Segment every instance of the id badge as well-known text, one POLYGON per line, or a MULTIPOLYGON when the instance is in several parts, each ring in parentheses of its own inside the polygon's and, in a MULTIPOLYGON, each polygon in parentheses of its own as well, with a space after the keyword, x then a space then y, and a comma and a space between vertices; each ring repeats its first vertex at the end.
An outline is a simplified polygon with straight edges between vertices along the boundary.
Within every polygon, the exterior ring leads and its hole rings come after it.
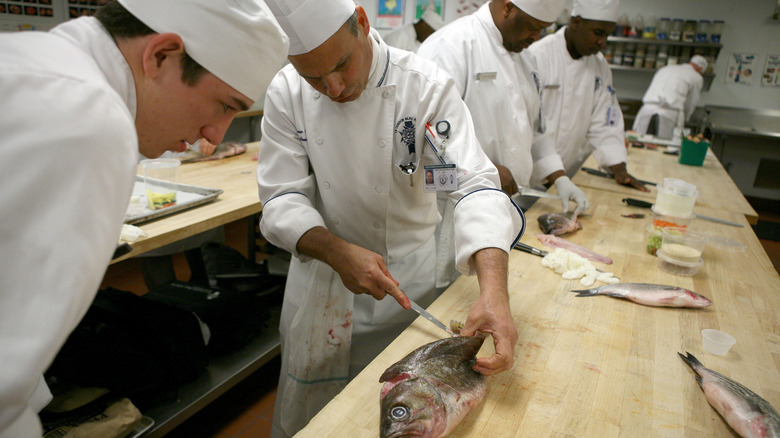
POLYGON ((458 186, 457 169, 455 164, 438 164, 434 165, 425 165, 424 170, 425 180, 424 189, 426 192, 437 191, 453 191, 457 190, 458 186))

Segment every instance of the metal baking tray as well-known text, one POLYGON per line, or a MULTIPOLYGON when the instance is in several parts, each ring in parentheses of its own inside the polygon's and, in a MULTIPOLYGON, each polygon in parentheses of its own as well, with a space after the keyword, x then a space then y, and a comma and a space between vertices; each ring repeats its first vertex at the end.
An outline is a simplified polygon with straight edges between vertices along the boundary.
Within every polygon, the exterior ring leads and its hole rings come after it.
POLYGON ((144 435, 155 423, 153 419, 147 416, 142 416, 141 420, 134 430, 125 438, 138 438, 144 435))
POLYGON ((143 176, 136 174, 136 180, 134 185, 132 197, 125 216, 124 223, 129 224, 135 224, 144 222, 198 206, 205 203, 213 201, 224 191, 222 190, 161 181, 156 182, 159 186, 173 188, 177 190, 177 203, 172 206, 154 210, 148 208, 143 176))

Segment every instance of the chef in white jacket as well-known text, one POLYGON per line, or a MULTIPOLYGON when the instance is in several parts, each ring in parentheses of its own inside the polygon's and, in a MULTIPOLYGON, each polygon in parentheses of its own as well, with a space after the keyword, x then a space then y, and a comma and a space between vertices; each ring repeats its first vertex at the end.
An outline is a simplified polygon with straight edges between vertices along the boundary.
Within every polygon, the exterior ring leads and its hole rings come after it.
POLYGON ((658 70, 654 75, 650 85, 642 99, 643 103, 634 120, 633 130, 640 134, 649 133, 665 139, 671 139, 676 128, 681 133, 685 124, 691 117, 700 99, 700 95, 703 84, 702 72, 706 71, 708 64, 707 59, 700 55, 694 55, 689 63, 683 64, 666 66, 658 70))
POLYGON ((167 150, 180 151, 201 137, 218 144, 236 112, 251 105, 261 94, 283 61, 288 41, 265 4, 244 0, 240 7, 206 0, 118 0, 99 12, 101 18, 85 17, 63 23, 47 32, 0 33, 0 182, 0 438, 42 437, 42 429, 37 413, 52 397, 42 377, 63 343, 90 306, 117 245, 135 177, 138 154, 154 158, 167 150))
POLYGON ((465 322, 464 334, 473 334, 477 330, 492 335, 497 355, 478 359, 475 369, 488 375, 510 368, 517 334, 507 300, 507 254, 524 227, 522 213, 498 187, 498 172, 478 146, 468 111, 447 74, 411 53, 387 46, 370 24, 362 7, 349 0, 269 0, 269 4, 290 39, 289 66, 282 69, 270 85, 265 99, 258 173, 259 195, 264 208, 260 228, 267 240, 292 253, 281 318, 282 362, 272 436, 292 436, 418 316, 409 309, 409 298, 426 308, 436 297, 434 228, 439 221, 435 189, 445 190, 454 206, 457 266, 464 274, 479 275, 480 293, 465 322), (433 169, 435 182, 426 186, 425 171, 433 169), (435 149, 424 140, 426 132, 435 149))
POLYGON ((491 0, 474 13, 450 23, 427 39, 418 50, 419 55, 433 61, 453 77, 459 92, 471 112, 479 141, 483 149, 499 170, 502 189, 511 194, 516 192, 518 186, 530 186, 544 182, 555 185, 562 198, 562 211, 568 212, 570 199, 577 203, 576 212, 583 212, 590 206, 586 196, 565 174, 563 164, 554 146, 554 138, 545 131, 541 117, 540 82, 533 57, 523 50, 540 37, 541 31, 552 23, 563 9, 563 0, 491 0))
POLYGON ((613 173, 618 183, 632 186, 640 190, 647 191, 643 184, 628 174, 626 166, 627 156, 624 138, 624 124, 622 114, 612 83, 611 69, 600 51, 606 47, 607 36, 614 32, 618 16, 619 0, 574 0, 570 23, 553 34, 536 42, 529 47, 528 52, 534 55, 543 87, 542 96, 542 111, 546 129, 554 134, 556 150, 561 157, 567 175, 573 176, 592 153, 601 167, 613 173))
POLYGON ((429 6, 424 11, 420 19, 416 22, 403 25, 395 29, 386 35, 384 39, 387 45, 409 51, 416 52, 424 40, 440 28, 444 26, 444 22, 433 6, 429 6))

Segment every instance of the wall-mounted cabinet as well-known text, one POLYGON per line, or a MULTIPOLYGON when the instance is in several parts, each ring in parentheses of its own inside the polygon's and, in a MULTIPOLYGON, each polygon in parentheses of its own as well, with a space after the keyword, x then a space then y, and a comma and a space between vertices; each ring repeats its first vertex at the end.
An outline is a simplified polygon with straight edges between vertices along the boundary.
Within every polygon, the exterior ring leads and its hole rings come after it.
POLYGON ((687 63, 693 55, 701 55, 708 59, 709 68, 703 73, 704 81, 703 89, 708 91, 715 75, 712 72, 712 68, 722 47, 720 43, 698 42, 691 42, 609 36, 607 49, 604 54, 610 64, 611 69, 615 70, 645 73, 653 73, 658 69, 666 65, 687 63))

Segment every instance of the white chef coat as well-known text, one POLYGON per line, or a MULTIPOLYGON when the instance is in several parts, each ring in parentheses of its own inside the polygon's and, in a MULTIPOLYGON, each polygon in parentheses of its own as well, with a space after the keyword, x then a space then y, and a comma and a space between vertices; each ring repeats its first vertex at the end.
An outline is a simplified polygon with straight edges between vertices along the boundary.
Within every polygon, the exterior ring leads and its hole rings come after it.
POLYGON ((285 291, 280 331, 282 338, 282 368, 274 418, 274 436, 293 435, 363 367, 417 316, 388 297, 379 302, 367 295, 355 295, 345 288, 337 273, 325 264, 298 253, 296 245, 304 232, 320 225, 343 239, 384 256, 389 271, 409 297, 426 307, 434 298, 435 247, 434 230, 439 219, 435 192, 424 192, 424 165, 438 162, 423 140, 426 122, 449 121, 453 129, 443 159, 458 165, 458 189, 449 195, 455 204, 455 234, 458 270, 467 274, 475 274, 469 259, 478 250, 494 246, 508 252, 525 224, 520 211, 498 187, 498 172, 478 146, 469 115, 450 78, 432 64, 408 52, 388 47, 372 28, 373 60, 367 87, 357 101, 338 104, 311 88, 290 65, 281 70, 268 89, 265 102, 258 172, 259 195, 264 207, 260 230, 270 242, 294 254, 285 291), (411 177, 399 169, 414 142, 419 166, 411 177))
POLYGON ((414 27, 414 23, 408 23, 410 24, 403 25, 393 30, 384 37, 385 43, 390 46, 409 51, 416 52, 422 43, 418 40, 416 31, 414 27))
POLYGON ((443 27, 425 40, 418 51, 419 56, 432 60, 452 76, 459 92, 471 112, 480 145, 493 162, 506 166, 519 186, 535 185, 554 171, 563 169, 563 164, 555 149, 552 136, 544 135, 544 127, 541 118, 540 84, 533 57, 525 51, 514 53, 507 51, 502 44, 502 37, 491 16, 488 2, 473 14, 459 19, 443 27))
MULTIPOLYGON (((703 84, 703 77, 689 64, 690 63, 666 66, 656 72, 642 100, 643 104, 634 121, 633 130, 641 134, 646 133, 650 118, 656 113, 662 118, 661 125, 676 127, 680 129, 684 128, 684 123, 690 119, 700 99, 700 94, 703 84)), ((668 129, 664 129, 665 133, 660 135, 665 138, 669 138, 671 133, 668 129)))
POLYGON ((592 152, 600 166, 606 168, 626 161, 627 154, 624 142, 624 122, 612 83, 612 76, 609 66, 601 53, 574 60, 567 49, 564 33, 567 27, 563 27, 553 35, 546 36, 529 47, 528 52, 534 55, 542 84, 542 110, 546 129, 554 134, 556 150, 562 158, 567 175, 573 176, 592 152))
POLYGON ((86 312, 94 297, 117 244, 134 181, 138 143, 134 122, 135 110, 135 90, 131 71, 113 40, 97 21, 90 17, 69 21, 48 32, 29 32, 0 35, 0 155, 0 178, 3 184, 0 193, 0 302, 0 437, 41 437, 42 431, 32 396, 41 377, 70 333, 86 312))

